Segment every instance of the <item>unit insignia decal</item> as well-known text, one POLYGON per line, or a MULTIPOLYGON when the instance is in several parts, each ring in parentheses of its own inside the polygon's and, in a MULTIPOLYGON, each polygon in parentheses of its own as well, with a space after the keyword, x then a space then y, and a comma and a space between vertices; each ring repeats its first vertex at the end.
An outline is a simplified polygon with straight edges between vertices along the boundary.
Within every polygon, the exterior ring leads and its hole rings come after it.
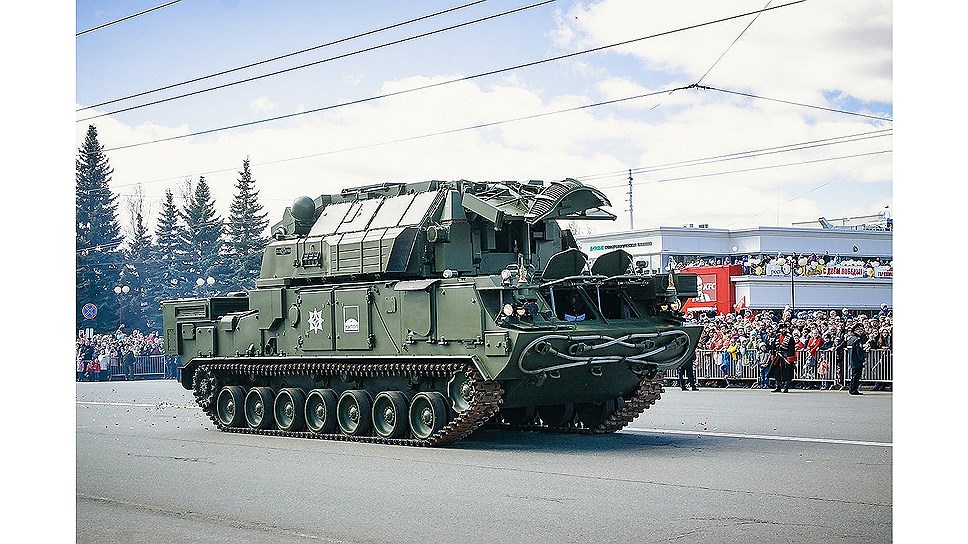
POLYGON ((314 308, 310 313, 308 321, 310 331, 314 332, 318 332, 322 331, 323 327, 323 318, 322 314, 320 310, 314 308))

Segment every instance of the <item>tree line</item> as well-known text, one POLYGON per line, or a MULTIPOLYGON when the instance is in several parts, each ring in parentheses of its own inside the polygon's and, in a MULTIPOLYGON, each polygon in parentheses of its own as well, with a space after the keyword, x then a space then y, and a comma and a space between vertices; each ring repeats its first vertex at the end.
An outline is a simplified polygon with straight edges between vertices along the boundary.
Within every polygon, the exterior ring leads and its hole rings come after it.
POLYGON ((260 270, 262 253, 268 241, 265 234, 268 224, 247 158, 242 161, 227 221, 217 215, 214 200, 204 176, 185 180, 179 195, 180 206, 171 188, 166 191, 152 237, 146 224, 147 204, 139 186, 126 203, 131 232, 123 233, 119 221, 119 197, 109 187, 113 172, 94 125, 90 125, 76 158, 76 319, 78 330, 92 328, 98 333, 114 332, 121 323, 128 329, 161 332, 161 301, 177 298, 218 295, 252 288, 260 270))

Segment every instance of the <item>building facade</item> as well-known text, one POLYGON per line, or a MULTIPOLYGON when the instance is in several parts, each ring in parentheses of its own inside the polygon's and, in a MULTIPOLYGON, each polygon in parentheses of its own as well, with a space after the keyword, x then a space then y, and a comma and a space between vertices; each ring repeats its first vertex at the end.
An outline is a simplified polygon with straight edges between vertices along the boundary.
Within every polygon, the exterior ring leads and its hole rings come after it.
POLYGON ((807 227, 763 227, 736 230, 687 227, 665 227, 576 237, 582 251, 588 255, 590 261, 612 250, 622 249, 631 254, 638 273, 659 274, 673 270, 699 273, 704 295, 687 305, 687 309, 714 309, 721 312, 744 307, 759 309, 782 308, 789 305, 797 309, 878 309, 883 302, 893 307, 893 242, 893 231, 885 228, 845 227, 811 228, 807 227), (713 291, 716 300, 701 300, 710 298, 713 291), (726 267, 726 273, 715 268, 726 267))

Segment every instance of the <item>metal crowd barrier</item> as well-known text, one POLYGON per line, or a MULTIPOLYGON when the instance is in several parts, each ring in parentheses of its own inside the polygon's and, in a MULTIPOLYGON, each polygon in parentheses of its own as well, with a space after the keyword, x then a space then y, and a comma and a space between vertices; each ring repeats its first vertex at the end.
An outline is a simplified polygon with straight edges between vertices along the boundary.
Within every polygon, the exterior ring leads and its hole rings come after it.
MULTIPOLYGON (((847 386, 850 379, 850 372, 848 366, 847 349, 838 352, 831 350, 818 350, 817 365, 813 366, 808 365, 809 354, 805 351, 798 351, 794 379, 794 384, 836 388, 841 389, 847 386)), ((861 384, 893 384, 893 354, 890 349, 868 350, 864 368, 861 377, 861 384)), ((727 379, 721 368, 724 352, 720 350, 697 350, 694 369, 696 381, 724 383, 727 379)), ((758 352, 745 352, 742 357, 731 361, 728 370, 730 383, 737 383, 746 386, 759 382, 760 376, 760 369, 758 365, 758 352)), ((666 379, 672 385, 677 385, 677 371, 666 371, 666 379)))
MULTIPOLYGON (((163 355, 151 355, 149 356, 136 356, 132 374, 132 379, 162 379, 171 378, 180 379, 181 366, 179 357, 174 357, 163 355)), ((109 380, 123 380, 127 377, 119 357, 109 356, 107 367, 109 380)))

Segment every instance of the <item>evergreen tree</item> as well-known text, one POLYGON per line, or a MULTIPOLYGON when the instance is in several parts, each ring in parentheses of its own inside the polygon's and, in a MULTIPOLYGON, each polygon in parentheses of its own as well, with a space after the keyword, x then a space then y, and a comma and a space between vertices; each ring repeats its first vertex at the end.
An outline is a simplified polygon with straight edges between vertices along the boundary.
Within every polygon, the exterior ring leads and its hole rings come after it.
POLYGON ((151 329, 160 329, 160 310, 153 309, 151 304, 153 284, 151 270, 151 238, 145 223, 145 203, 143 193, 139 185, 134 194, 128 201, 128 210, 132 232, 130 233, 128 247, 124 254, 124 265, 121 272, 120 287, 127 287, 129 291, 120 295, 122 319, 128 329, 137 329, 147 333, 151 329))
POLYGON ((172 191, 167 188, 155 232, 156 242, 150 258, 152 307, 160 312, 161 301, 174 299, 188 295, 194 284, 188 281, 184 265, 186 249, 183 240, 183 232, 184 228, 180 222, 180 213, 175 203, 172 191))
POLYGON ((119 304, 114 289, 118 284, 121 255, 119 247, 123 240, 117 218, 117 197, 111 191, 109 185, 113 171, 104 152, 104 146, 99 143, 95 126, 90 124, 76 160, 76 319, 77 328, 93 327, 98 333, 113 332, 119 324, 119 304), (89 303, 96 305, 98 310, 96 319, 86 319, 82 314, 82 307, 89 303))
POLYGON ((188 280, 195 281, 200 278, 204 281, 211 276, 217 281, 215 286, 204 284, 195 288, 194 294, 198 296, 210 296, 221 292, 227 275, 227 269, 224 264, 223 247, 223 220, 215 214, 215 204, 204 176, 201 176, 188 198, 184 209, 181 215, 184 222, 182 237, 185 249, 184 259, 185 271, 188 280))
POLYGON ((232 291, 248 290, 254 287, 261 268, 262 254, 268 242, 265 232, 268 225, 267 213, 262 211, 263 207, 258 200, 259 193, 254 188, 255 181, 250 170, 249 158, 243 160, 243 168, 237 180, 236 191, 230 209, 230 216, 227 228, 227 243, 228 277, 226 278, 227 290, 232 291))

